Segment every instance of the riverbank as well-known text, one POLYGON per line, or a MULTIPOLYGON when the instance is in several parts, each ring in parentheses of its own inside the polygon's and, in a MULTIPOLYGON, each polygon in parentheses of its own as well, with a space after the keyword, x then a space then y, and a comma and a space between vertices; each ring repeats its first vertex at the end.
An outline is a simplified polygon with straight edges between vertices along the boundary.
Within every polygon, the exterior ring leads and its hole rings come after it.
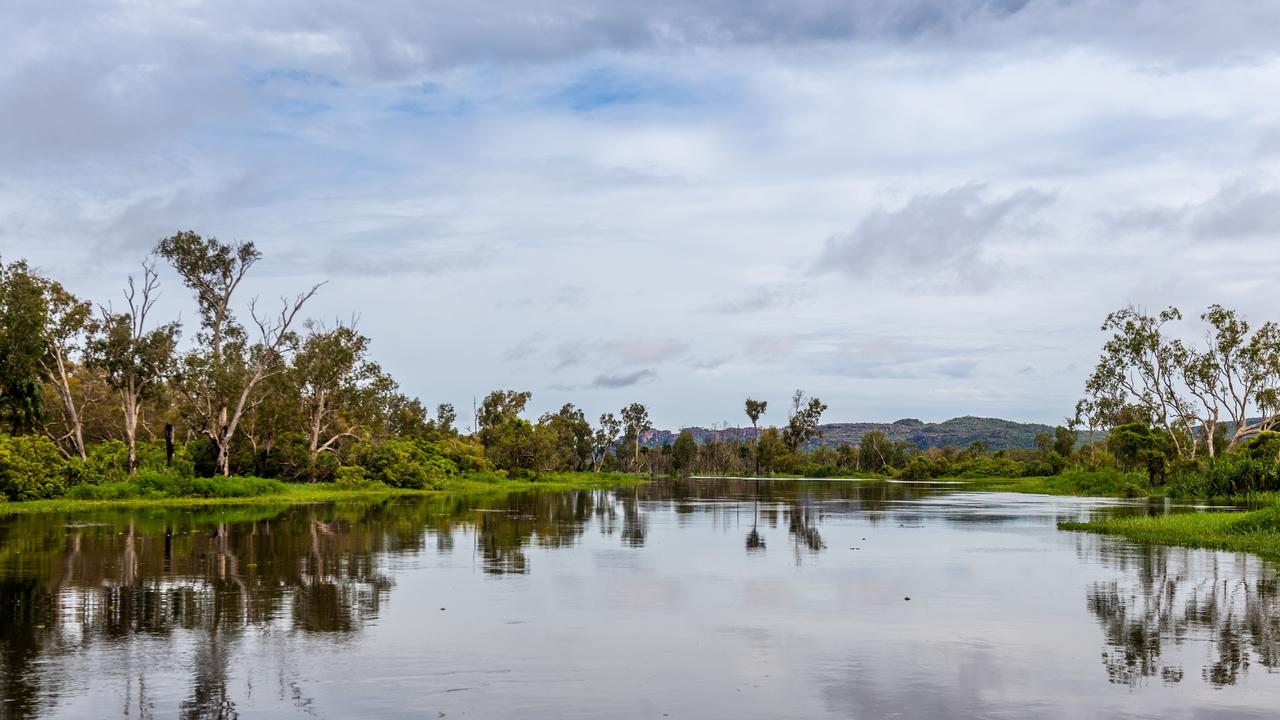
MULTIPOLYGON (((1092 471, 1084 470, 1068 470, 1061 474, 1052 476, 1012 477, 983 477, 979 478, 947 476, 915 480, 926 483, 931 482, 953 484, 962 489, 989 492, 1009 492, 1063 496, 1112 497, 1138 497, 1159 496, 1163 494, 1149 487, 1141 473, 1127 473, 1111 470, 1092 471)), ((898 478, 881 474, 856 474, 840 477, 817 477, 789 474, 776 474, 754 478, 750 476, 695 476, 694 479, 708 479, 815 480, 841 480, 874 482, 892 481, 898 478)))
POLYGON ((1118 536, 1134 542, 1254 553, 1275 559, 1280 557, 1280 505, 1256 510, 1239 512, 1235 511, 1183 513, 1151 517, 1105 519, 1087 522, 1064 522, 1058 524, 1058 528, 1065 531, 1085 532, 1118 536))
POLYGON ((0 516, 44 512, 65 512, 114 508, 164 508, 232 505, 321 503, 328 502, 453 494, 467 495, 527 491, 559 491, 601 489, 643 484, 649 481, 649 476, 617 473, 544 473, 532 479, 512 479, 493 474, 475 474, 452 480, 439 489, 406 489, 383 486, 350 487, 335 483, 296 484, 272 483, 258 493, 227 497, 134 497, 114 499, 87 499, 65 498, 0 503, 0 516))
POLYGON ((996 477, 984 478, 947 478, 967 483, 969 489, 980 491, 999 492, 1010 492, 1064 496, 1111 497, 1133 498, 1159 496, 1163 494, 1147 485, 1143 476, 1138 473, 1126 473, 1115 471, 1069 470, 1059 475, 1009 478, 996 477))

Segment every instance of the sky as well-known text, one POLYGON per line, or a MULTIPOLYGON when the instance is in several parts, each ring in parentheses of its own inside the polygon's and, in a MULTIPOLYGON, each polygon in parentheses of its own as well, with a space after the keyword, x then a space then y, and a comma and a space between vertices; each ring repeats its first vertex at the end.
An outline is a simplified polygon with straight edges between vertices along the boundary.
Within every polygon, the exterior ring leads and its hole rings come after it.
MULTIPOLYGON (((765 421, 783 422, 789 394, 798 387, 828 403, 827 421, 941 420, 967 414, 1056 424, 1070 413, 1105 338, 1098 328, 1108 312, 1132 302, 1153 309, 1175 304, 1192 318, 1213 302, 1233 307, 1254 323, 1279 318, 1275 290, 1280 251, 1280 2, 1184 0, 792 0, 509 1, 187 0, 5 0, 0 12, 0 257, 24 258, 86 298, 109 303, 159 239, 181 230, 256 244, 264 254, 239 299, 271 301, 326 281, 307 313, 316 319, 354 321, 404 390, 430 404, 453 402, 467 426, 473 399, 497 388, 532 390, 531 416, 573 401, 591 416, 641 400, 659 427, 741 425, 747 395, 771 402, 765 421)), ((195 310, 177 276, 165 268, 158 316, 195 323, 195 310)))

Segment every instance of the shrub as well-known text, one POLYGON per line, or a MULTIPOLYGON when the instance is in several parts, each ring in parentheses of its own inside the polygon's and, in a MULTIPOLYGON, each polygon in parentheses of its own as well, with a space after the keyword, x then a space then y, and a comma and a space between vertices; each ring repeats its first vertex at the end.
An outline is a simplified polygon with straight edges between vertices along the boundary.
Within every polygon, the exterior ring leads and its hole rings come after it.
POLYGON ((0 435, 0 494, 9 500, 28 500, 49 498, 61 495, 66 487, 70 469, 68 464, 51 440, 43 436, 30 435, 14 437, 0 435))
POLYGON ((904 469, 900 472, 900 478, 907 480, 927 480, 934 477, 934 470, 933 463, 925 457, 919 455, 912 458, 904 469))
POLYGON ((450 478, 459 474, 458 466, 450 459, 440 454, 435 444, 426 441, 403 438, 392 438, 366 448, 361 455, 361 463, 366 469, 370 479, 394 488, 423 489, 439 489, 450 478))
POLYGON ((383 484, 368 477, 365 467, 356 465, 338 467, 335 472, 335 483, 340 487, 354 489, 363 489, 384 486, 383 484))
POLYGON ((1251 458, 1257 460, 1264 460, 1274 462, 1280 460, 1280 432, 1267 431, 1251 438, 1240 446, 1239 451, 1251 458))
MULTIPOLYGON (((125 482, 129 480, 128 465, 128 451, 125 443, 117 440, 109 440, 89 445, 87 452, 87 460, 82 463, 77 459, 72 461, 73 482, 96 484, 125 482)), ((184 446, 176 444, 172 465, 167 464, 165 444, 160 442, 140 442, 136 445, 139 472, 149 471, 184 477, 192 477, 194 473, 194 463, 184 446)))
POLYGON ((280 481, 253 477, 235 477, 189 478, 153 471, 140 471, 133 479, 125 481, 78 485, 71 488, 67 494, 69 498, 87 500, 154 499, 191 497, 196 498, 218 498, 251 497, 278 494, 286 490, 285 484, 280 481))
POLYGON ((817 463, 812 463, 796 467, 796 473, 807 478, 823 478, 838 477, 844 473, 837 467, 833 465, 817 463))
POLYGON ((1180 463, 1174 467, 1169 484, 1171 495, 1204 497, 1244 495, 1250 493, 1280 490, 1280 462, 1266 457, 1266 452, 1258 453, 1245 446, 1234 452, 1191 463, 1180 463))
POLYGON ((1026 476, 1026 465, 1008 457, 998 456, 977 456, 958 461, 951 465, 949 475, 959 478, 972 479, 991 477, 1002 477, 1013 478, 1026 476))

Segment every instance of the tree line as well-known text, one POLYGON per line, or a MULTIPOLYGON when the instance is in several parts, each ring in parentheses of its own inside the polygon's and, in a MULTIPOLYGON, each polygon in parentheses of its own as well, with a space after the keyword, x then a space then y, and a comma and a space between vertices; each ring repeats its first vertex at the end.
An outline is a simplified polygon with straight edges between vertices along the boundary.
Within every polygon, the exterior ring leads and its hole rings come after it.
POLYGON ((990 451, 986 446, 923 448, 870 431, 848 446, 823 444, 818 424, 828 405, 797 389, 775 426, 761 427, 772 416, 768 402, 747 397, 742 407, 745 427, 700 442, 686 429, 669 444, 656 443, 647 405, 637 402, 591 420, 572 402, 532 420, 525 418, 531 392, 505 389, 490 392, 475 409, 474 428, 460 430, 456 408, 444 402, 433 409, 407 394, 371 356, 371 341, 351 322, 326 323, 307 318, 304 311, 323 285, 304 287, 272 307, 241 297, 243 284, 263 256, 252 242, 227 243, 186 231, 164 238, 124 283, 120 301, 95 305, 19 260, 0 264, 0 428, 0 492, 12 499, 54 496, 73 487, 131 480, 163 489, 171 478, 246 475, 282 480, 378 483, 399 487, 439 487, 450 478, 485 473, 521 476, 560 471, 735 475, 782 474, 822 477, 858 473, 911 479, 1044 476, 1071 470, 1142 472, 1151 486, 1177 482, 1214 494, 1280 488, 1275 461, 1280 413, 1280 327, 1270 321, 1254 329, 1234 311, 1215 305, 1203 313, 1204 341, 1190 344, 1171 331, 1183 315, 1173 307, 1152 315, 1132 306, 1110 314, 1102 326, 1110 335, 1073 416, 1027 448, 990 451), (158 300, 162 273, 173 273, 195 300, 199 320, 190 327, 164 319, 158 300))
POLYGON ((1182 312, 1173 306, 1154 313, 1132 305, 1107 315, 1101 329, 1111 335, 1104 343, 1099 362, 1087 380, 1085 397, 1077 403, 1072 423, 1090 434, 1106 433, 1107 447, 1121 464, 1143 469, 1152 484, 1181 483, 1201 490, 1200 494, 1235 494, 1257 490, 1280 490, 1280 435, 1274 431, 1280 422, 1280 325, 1270 320, 1254 327, 1232 309, 1215 304, 1199 315, 1200 327, 1188 331, 1182 312))

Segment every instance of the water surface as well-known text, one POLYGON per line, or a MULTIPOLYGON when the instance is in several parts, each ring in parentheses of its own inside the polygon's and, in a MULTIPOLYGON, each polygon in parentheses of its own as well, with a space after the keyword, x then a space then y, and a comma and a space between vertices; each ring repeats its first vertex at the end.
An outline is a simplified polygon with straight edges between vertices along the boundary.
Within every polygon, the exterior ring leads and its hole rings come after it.
POLYGON ((1098 515, 1166 512, 1166 505, 963 491, 963 487, 855 482, 689 480, 621 490, 424 499, 334 505, 30 515, 0 519, 0 717, 385 718, 887 718, 1276 717, 1280 703, 1280 585, 1272 565, 1249 555, 1134 545, 1117 539, 1057 531, 1057 521, 1098 515))

